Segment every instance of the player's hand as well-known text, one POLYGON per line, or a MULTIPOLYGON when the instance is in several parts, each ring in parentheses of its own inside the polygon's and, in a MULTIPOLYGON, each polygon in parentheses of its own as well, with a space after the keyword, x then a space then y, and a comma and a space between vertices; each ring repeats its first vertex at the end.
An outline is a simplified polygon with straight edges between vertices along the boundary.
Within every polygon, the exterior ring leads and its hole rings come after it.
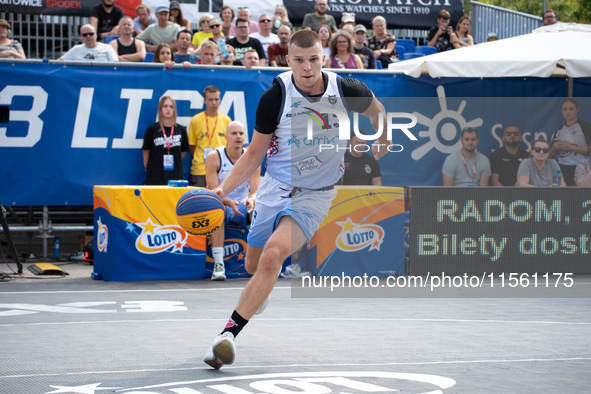
POLYGON ((224 204, 225 205, 229 207, 239 216, 245 216, 238 210, 238 206, 241 204, 238 201, 230 199, 225 198, 222 200, 224 204))
POLYGON ((224 200, 225 196, 221 187, 218 187, 212 190, 212 191, 219 196, 222 201, 224 200))
POLYGON ((391 145, 391 141, 387 141, 386 145, 382 144, 378 144, 377 141, 372 146, 372 152, 374 156, 375 159, 378 160, 388 152, 387 148, 391 145))
POLYGON ((247 212, 249 213, 253 211, 255 204, 255 199, 252 197, 244 200, 244 203, 247 207, 247 212))

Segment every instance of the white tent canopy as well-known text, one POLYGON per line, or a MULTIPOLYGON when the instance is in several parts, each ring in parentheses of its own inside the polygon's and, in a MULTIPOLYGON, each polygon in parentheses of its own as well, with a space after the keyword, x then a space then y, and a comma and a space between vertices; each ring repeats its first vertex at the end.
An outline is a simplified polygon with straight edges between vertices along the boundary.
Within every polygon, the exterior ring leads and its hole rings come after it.
POLYGON ((575 78, 591 77, 591 25, 558 23, 553 25, 539 28, 529 34, 481 44, 390 64, 388 70, 406 74, 418 78, 425 69, 431 77, 551 77, 559 64, 565 67, 567 76, 575 78))

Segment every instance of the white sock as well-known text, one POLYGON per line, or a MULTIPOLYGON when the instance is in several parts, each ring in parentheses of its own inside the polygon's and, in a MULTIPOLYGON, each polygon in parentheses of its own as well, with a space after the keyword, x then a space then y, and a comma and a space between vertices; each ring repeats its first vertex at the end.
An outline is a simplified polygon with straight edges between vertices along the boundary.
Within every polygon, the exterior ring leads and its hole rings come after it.
POLYGON ((212 249, 212 253, 214 260, 215 264, 219 264, 224 265, 223 256, 224 258, 224 248, 222 247, 213 247, 212 249))

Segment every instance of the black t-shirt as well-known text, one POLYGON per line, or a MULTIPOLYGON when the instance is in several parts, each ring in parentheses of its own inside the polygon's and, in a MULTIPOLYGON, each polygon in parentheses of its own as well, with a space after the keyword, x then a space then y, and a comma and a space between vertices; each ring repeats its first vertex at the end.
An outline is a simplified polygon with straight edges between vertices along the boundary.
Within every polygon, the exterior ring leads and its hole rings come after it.
POLYGON ((376 60, 374 52, 366 46, 364 46, 360 49, 354 48, 354 53, 358 55, 361 59, 364 69, 376 69, 376 60))
MULTIPOLYGON (((453 49, 453 48, 449 34, 445 33, 439 36, 436 42, 435 48, 437 49, 437 52, 441 52, 445 51, 449 48, 453 49)), ((439 26, 435 26, 430 29, 428 34, 427 41, 428 42, 432 40, 439 29, 439 26)))
MULTIPOLYGON (((174 171, 164 170, 164 156, 168 151, 161 128, 159 123, 155 123, 146 128, 142 150, 149 150, 150 152, 146 173, 146 185, 166 185, 169 180, 178 180, 183 179, 183 170, 181 152, 185 152, 189 151, 189 146, 187 132, 185 127, 181 125, 175 124, 172 145, 170 149, 170 153, 174 158, 174 171)), ((171 127, 164 127, 167 137, 170 137, 171 127)))
POLYGON ((238 41, 236 37, 227 40, 227 44, 232 45, 235 49, 236 57, 236 61, 241 65, 240 61, 243 59, 244 55, 247 51, 251 49, 255 49, 258 53, 259 59, 266 59, 266 55, 263 47, 261 43, 258 39, 249 36, 249 40, 247 43, 243 44, 238 41))
POLYGON ((491 168, 491 174, 499 174, 499 182, 504 186, 516 186, 518 169, 523 160, 530 157, 529 153, 519 147, 517 154, 513 155, 508 152, 504 145, 503 147, 493 152, 489 157, 491 168))
MULTIPOLYGON (((282 90, 280 85, 275 79, 273 85, 264 92, 261 98, 257 109, 255 130, 260 133, 265 134, 270 134, 274 133, 278 125, 278 115, 282 110, 281 106, 282 102, 282 90)), ((361 113, 365 112, 371 104, 373 97, 372 93, 366 85, 361 81, 351 78, 341 78, 341 86, 346 103, 349 109, 361 113)), ((324 76, 325 90, 327 85, 328 81, 324 76)), ((309 98, 320 98, 322 94, 315 96, 309 98)))
POLYGON ((360 157, 355 157, 349 152, 345 152, 344 160, 345 162, 345 170, 343 178, 343 185, 372 185, 372 178, 381 177, 380 166, 373 156, 365 153, 360 157))
POLYGON ((98 18, 98 22, 97 27, 98 29, 98 33, 102 33, 109 32, 118 25, 119 21, 124 15, 124 11, 118 6, 114 6, 110 13, 107 13, 104 9, 101 2, 98 5, 92 8, 90 16, 98 18))

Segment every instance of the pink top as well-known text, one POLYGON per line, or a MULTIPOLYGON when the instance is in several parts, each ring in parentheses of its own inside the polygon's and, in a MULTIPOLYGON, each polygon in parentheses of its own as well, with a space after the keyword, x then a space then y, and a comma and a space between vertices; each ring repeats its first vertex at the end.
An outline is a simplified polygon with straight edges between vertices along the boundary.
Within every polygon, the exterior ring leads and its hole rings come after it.
POLYGON ((337 61, 335 57, 331 56, 330 58, 331 62, 331 68, 341 68, 354 69, 358 68, 356 66, 354 54, 350 54, 350 56, 347 62, 343 63, 341 58, 341 64, 337 61))

